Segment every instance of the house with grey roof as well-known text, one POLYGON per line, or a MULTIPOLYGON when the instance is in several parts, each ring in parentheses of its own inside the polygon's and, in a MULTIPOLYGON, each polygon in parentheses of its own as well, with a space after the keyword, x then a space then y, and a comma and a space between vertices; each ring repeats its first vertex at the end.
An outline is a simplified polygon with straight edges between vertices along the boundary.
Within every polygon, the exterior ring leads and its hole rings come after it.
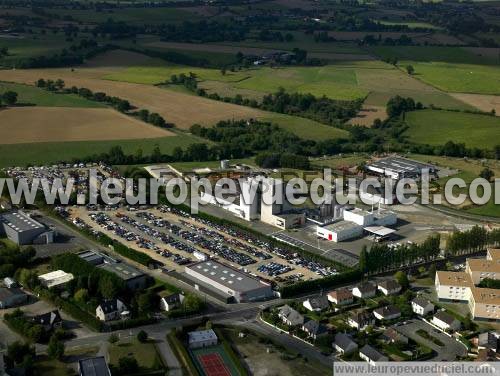
POLYGON ((398 318, 401 317, 401 311, 396 306, 392 305, 388 305, 388 306, 381 307, 374 310, 373 313, 376 319, 381 320, 393 320, 398 318))
POLYGON ((347 319, 347 324, 350 326, 359 330, 364 330, 367 326, 375 324, 375 319, 372 313, 366 310, 358 310, 354 311, 351 311, 347 319))
POLYGON ((289 306, 287 305, 283 305, 285 306, 280 307, 278 312, 278 316, 282 321, 284 323, 287 325, 292 326, 303 325, 304 323, 304 318, 300 313, 289 306))
POLYGON ((424 298, 420 296, 416 296, 412 301, 411 304, 413 312, 421 316, 424 316, 434 311, 435 306, 427 299, 424 298))
POLYGON ((387 362, 389 359, 374 348, 370 345, 366 345, 359 350, 359 354, 360 358, 364 360, 370 364, 370 365, 375 366, 377 362, 387 362))
POLYGON ((328 334, 328 330, 326 326, 319 322, 315 320, 307 320, 302 326, 302 330, 311 338, 316 339, 321 336, 324 335, 328 334))
POLYGON ((348 355, 353 353, 358 350, 358 346, 348 334, 342 333, 337 333, 335 336, 334 341, 332 344, 333 348, 340 354, 344 355, 348 355))
POLYGON ((4 309, 13 307, 25 304, 28 302, 28 295, 24 293, 21 289, 17 288, 0 288, 0 309, 4 309))
POLYGON ((401 291, 401 287, 398 282, 392 279, 388 279, 390 280, 386 280, 379 282, 377 287, 379 291, 381 291, 384 295, 388 296, 390 295, 394 295, 400 292, 401 291))
POLYGON ((79 376, 112 376, 109 368, 104 357, 102 356, 100 357, 96 357, 84 359, 78 361, 78 372, 79 376))
POLYGON ((408 337, 407 337, 399 332, 394 328, 390 327, 384 331, 382 335, 382 339, 388 343, 393 343, 408 344, 409 340, 408 337))
POLYGON ((323 295, 315 297, 311 298, 310 298, 304 301, 303 302, 303 306, 310 311, 319 312, 320 312, 329 308, 328 296, 323 295))
POLYGON ((352 292, 355 297, 361 298, 363 299, 373 297, 376 295, 377 290, 377 286, 374 284, 370 282, 366 282, 354 287, 352 292))
POLYGON ((456 331, 460 329, 461 325, 460 321, 459 321, 449 314, 444 311, 438 311, 433 317, 431 321, 434 325, 443 330, 448 331, 456 331))

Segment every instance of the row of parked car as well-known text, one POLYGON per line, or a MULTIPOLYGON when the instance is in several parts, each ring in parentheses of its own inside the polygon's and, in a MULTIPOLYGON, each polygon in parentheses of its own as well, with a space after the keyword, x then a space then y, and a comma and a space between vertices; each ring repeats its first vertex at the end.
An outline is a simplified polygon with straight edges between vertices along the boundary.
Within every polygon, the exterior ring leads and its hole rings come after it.
POLYGON ((256 247, 265 253, 267 252, 275 255, 282 259, 286 260, 289 264, 303 267, 321 276, 327 276, 337 274, 338 272, 334 267, 325 265, 309 258, 307 258, 297 253, 262 239, 250 233, 238 229, 234 227, 213 222, 207 219, 191 216, 190 213, 174 208, 167 206, 160 206, 160 211, 172 213, 185 218, 191 218, 198 222, 210 227, 218 231, 239 239, 248 243, 252 246, 256 247))
POLYGON ((289 272, 289 271, 293 270, 293 268, 287 265, 285 265, 273 262, 271 262, 266 264, 259 266, 257 270, 262 273, 272 277, 280 275, 289 272))

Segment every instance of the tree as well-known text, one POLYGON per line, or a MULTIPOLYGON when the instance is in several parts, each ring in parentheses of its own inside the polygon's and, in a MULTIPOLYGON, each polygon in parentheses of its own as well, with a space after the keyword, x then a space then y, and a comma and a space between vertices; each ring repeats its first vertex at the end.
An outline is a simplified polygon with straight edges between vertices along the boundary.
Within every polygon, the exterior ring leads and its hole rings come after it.
POLYGON ((64 355, 65 349, 64 345, 54 334, 50 339, 48 344, 47 351, 48 354, 50 358, 61 360, 64 355))
POLYGON ((359 270, 363 273, 365 273, 368 271, 367 268, 367 248, 365 244, 362 249, 360 254, 358 266, 359 270))
POLYGON ((30 345, 31 344, 25 343, 21 343, 20 341, 16 341, 8 346, 7 351, 7 355, 10 360, 15 364, 21 363, 26 355, 33 357, 35 354, 35 348, 30 345))
POLYGON ((479 176, 484 179, 485 179, 489 182, 490 182, 494 175, 494 172, 490 169, 487 167, 480 172, 479 176))
POLYGON ((469 314, 468 312, 464 319, 463 323, 465 331, 466 330, 473 330, 474 328, 474 324, 472 320, 470 312, 469 314))
POLYGON ((141 343, 145 343, 148 339, 148 334, 143 330, 141 330, 137 335, 137 340, 141 343))
POLYGON ((119 340, 118 336, 115 334, 111 334, 108 339, 108 342, 112 344, 114 344, 118 342, 119 340))
POLYGON ((155 299, 156 295, 150 291, 147 292, 142 294, 138 297, 137 301, 139 312, 143 315, 147 314, 153 310, 155 306, 155 299))
POLYGON ((436 266, 433 262, 433 264, 431 264, 428 270, 428 272, 429 278, 433 279, 435 278, 436 270, 436 266))
POLYGON ((17 101, 18 97, 18 95, 16 92, 12 91, 8 91, 2 94, 2 101, 6 103, 6 104, 10 106, 14 105, 17 101))
POLYGON ((183 306, 186 312, 192 312, 190 313, 198 312, 201 310, 202 306, 202 302, 198 296, 190 293, 187 293, 183 302, 183 306))
POLYGON ((87 301, 89 297, 88 290, 84 288, 80 288, 82 289, 77 290, 74 295, 74 299, 78 302, 83 303, 87 302, 87 301))
POLYGON ((119 359, 119 374, 124 375, 132 374, 136 373, 139 369, 138 363, 134 356, 130 356, 126 357, 123 357, 119 359))
POLYGON ((414 67, 412 65, 408 65, 407 67, 406 65, 406 70, 409 75, 413 75, 415 71, 414 67))
POLYGON ((223 76, 227 75, 226 74, 226 69, 224 66, 220 71, 223 76))
POLYGON ((408 278, 405 272, 401 271, 399 271, 395 273, 394 277, 399 284, 401 285, 402 289, 406 289, 410 286, 408 278))

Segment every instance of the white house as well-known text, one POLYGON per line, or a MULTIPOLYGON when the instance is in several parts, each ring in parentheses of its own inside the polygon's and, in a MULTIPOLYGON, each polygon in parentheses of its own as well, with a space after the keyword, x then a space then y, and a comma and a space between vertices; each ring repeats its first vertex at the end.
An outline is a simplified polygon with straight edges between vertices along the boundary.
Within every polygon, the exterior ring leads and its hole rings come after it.
POLYGON ((303 301, 303 305, 307 310, 316 312, 320 312, 329 308, 329 305, 327 296, 321 296, 315 297, 307 299, 308 300, 303 301))
POLYGON ((96 309, 96 316, 99 320, 104 321, 110 321, 120 319, 127 313, 127 308, 124 303, 120 300, 115 298, 116 299, 111 299, 103 301, 96 309))
POLYGON ((182 303, 184 300, 184 295, 180 293, 175 293, 170 295, 164 296, 160 298, 160 309, 167 312, 172 310, 173 309, 180 307, 182 303))
POLYGON ((414 298, 411 303, 413 312, 421 316, 424 316, 434 311, 434 305, 428 300, 418 296, 418 297, 414 298))
POLYGON ((456 331, 460 329, 461 325, 460 321, 459 321, 449 314, 443 311, 438 311, 434 316, 431 321, 434 325, 443 330, 448 331, 456 331))
POLYGON ((362 299, 374 297, 376 295, 377 287, 377 286, 369 282, 367 282, 359 285, 355 287, 354 288, 352 292, 355 297, 362 298, 364 298, 362 299))
POLYGON ((365 345, 364 347, 359 350, 359 354, 360 358, 364 360, 370 364, 370 365, 375 366, 377 362, 387 362, 388 358, 369 345, 365 345))
POLYGON ((365 310, 359 311, 351 311, 347 319, 347 324, 350 326, 359 330, 364 330, 367 326, 375 324, 375 319, 373 315, 369 312, 365 310))
POLYGON ((353 353, 358 350, 358 345, 354 342, 350 336, 344 333, 337 333, 335 336, 334 341, 332 344, 333 348, 340 354, 344 355, 348 355, 353 353))
POLYGON ((373 313, 376 319, 381 320, 392 320, 401 317, 401 311, 396 307, 392 305, 388 305, 390 306, 381 307, 374 310, 373 313))
POLYGON ((283 305, 285 306, 280 307, 278 312, 278 316, 282 321, 284 323, 287 325, 291 326, 302 325, 304 324, 304 317, 298 312, 289 306, 287 305, 283 305))
POLYGON ((386 280, 379 283, 378 284, 378 290, 382 292, 385 296, 394 295, 401 291, 401 286, 395 280, 389 279, 391 280, 386 280))

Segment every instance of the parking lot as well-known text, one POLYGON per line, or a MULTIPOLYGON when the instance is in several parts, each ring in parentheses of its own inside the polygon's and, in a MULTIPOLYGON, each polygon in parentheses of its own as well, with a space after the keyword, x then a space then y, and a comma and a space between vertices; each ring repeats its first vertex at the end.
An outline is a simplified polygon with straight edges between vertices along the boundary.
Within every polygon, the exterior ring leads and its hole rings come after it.
POLYGON ((72 208, 70 220, 82 227, 87 226, 97 234, 100 231, 132 248, 142 251, 165 264, 167 268, 180 272, 184 270, 183 265, 200 260, 200 255, 212 256, 235 267, 243 269, 252 274, 281 283, 318 278, 322 276, 336 273, 335 269, 304 258, 283 248, 275 246, 235 229, 192 217, 188 213, 173 212, 168 206, 138 211, 129 211, 125 209, 101 211, 89 211, 84 208, 72 208))

